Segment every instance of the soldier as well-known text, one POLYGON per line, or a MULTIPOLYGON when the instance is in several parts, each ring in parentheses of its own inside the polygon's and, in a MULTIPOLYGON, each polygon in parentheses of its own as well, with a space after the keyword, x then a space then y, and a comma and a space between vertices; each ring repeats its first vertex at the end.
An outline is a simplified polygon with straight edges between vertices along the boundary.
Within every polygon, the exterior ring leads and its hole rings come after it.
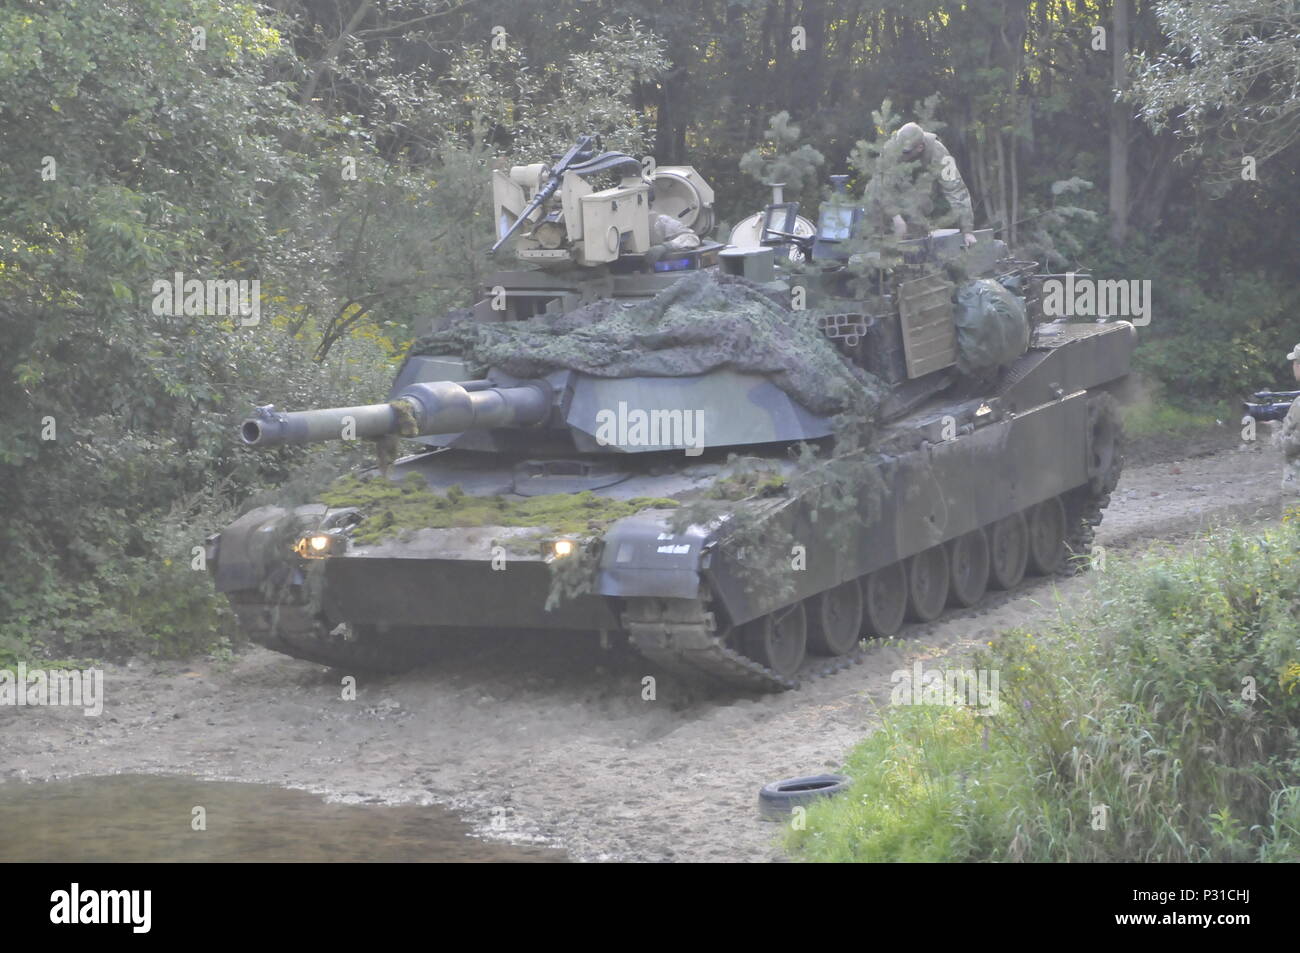
POLYGON ((900 127, 883 147, 871 186, 869 214, 879 223, 888 220, 897 238, 923 237, 930 232, 929 216, 933 213, 933 193, 936 182, 958 220, 966 246, 975 242, 971 198, 954 159, 936 135, 924 131, 917 123, 911 122, 900 127))
MULTIPOLYGON (((1282 484, 1285 489, 1300 492, 1300 399, 1296 399, 1292 404, 1282 424, 1280 439, 1284 460, 1282 484)), ((1300 383, 1300 343, 1286 356, 1291 362, 1295 379, 1300 383)))
POLYGON ((650 246, 645 254, 645 260, 648 266, 652 268, 670 252, 699 248, 701 240, 695 231, 677 219, 664 213, 650 211, 649 216, 649 234, 650 246))

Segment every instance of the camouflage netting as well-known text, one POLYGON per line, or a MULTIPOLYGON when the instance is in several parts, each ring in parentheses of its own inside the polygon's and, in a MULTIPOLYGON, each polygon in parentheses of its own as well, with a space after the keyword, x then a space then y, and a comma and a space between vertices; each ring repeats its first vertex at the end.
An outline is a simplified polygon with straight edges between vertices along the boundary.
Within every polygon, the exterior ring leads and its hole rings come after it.
POLYGON ((848 414, 864 423, 873 420, 884 390, 879 382, 847 361, 818 328, 814 311, 793 312, 753 285, 738 279, 699 271, 684 278, 653 298, 630 306, 610 299, 598 301, 562 315, 543 315, 523 322, 481 323, 461 321, 414 342, 412 354, 457 353, 467 358, 480 374, 490 366, 517 377, 535 377, 567 368, 598 377, 662 376, 675 377, 700 374, 720 368, 765 375, 808 410, 821 415, 848 414))
POLYGON ((1030 329, 1023 301, 993 279, 980 279, 963 284, 957 292, 954 316, 957 338, 958 366, 964 373, 980 373, 1010 364, 1028 349, 1030 329))

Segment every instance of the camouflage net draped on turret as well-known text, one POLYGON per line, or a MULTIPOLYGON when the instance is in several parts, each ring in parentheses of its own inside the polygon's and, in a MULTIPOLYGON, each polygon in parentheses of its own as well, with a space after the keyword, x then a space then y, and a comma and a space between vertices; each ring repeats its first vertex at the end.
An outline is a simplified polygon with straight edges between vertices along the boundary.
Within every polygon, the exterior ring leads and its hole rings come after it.
POLYGON ((518 377, 538 377, 561 368, 609 378, 641 376, 682 377, 724 368, 767 376, 806 409, 821 415, 847 414, 864 424, 873 420, 885 390, 877 380, 849 363, 818 328, 814 311, 790 311, 754 285, 739 279, 699 271, 684 278, 653 298, 630 306, 607 298, 562 315, 544 315, 520 322, 482 323, 462 321, 414 342, 411 354, 460 354, 480 373, 491 367, 518 377))

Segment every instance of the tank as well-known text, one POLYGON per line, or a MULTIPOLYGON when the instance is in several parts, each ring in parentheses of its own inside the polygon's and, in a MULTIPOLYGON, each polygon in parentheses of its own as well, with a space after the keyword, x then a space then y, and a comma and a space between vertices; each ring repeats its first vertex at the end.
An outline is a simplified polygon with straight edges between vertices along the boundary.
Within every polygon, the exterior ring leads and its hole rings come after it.
POLYGON ((584 631, 619 640, 666 669, 743 691, 781 691, 849 664, 869 640, 977 603, 991 589, 1015 588, 1025 576, 1072 572, 1086 565, 1093 534, 1122 468, 1120 424, 1112 392, 1125 382, 1136 332, 1128 322, 1036 322, 1037 265, 1012 259, 989 231, 968 248, 946 231, 886 248, 852 242, 850 226, 861 217, 840 186, 821 207, 815 236, 773 228, 741 248, 710 241, 713 192, 689 166, 645 174, 631 157, 595 152, 587 139, 556 163, 494 172, 499 245, 513 239, 517 265, 488 276, 484 300, 413 344, 385 400, 357 407, 282 412, 259 406, 238 430, 249 449, 334 439, 406 440, 413 451, 384 466, 341 478, 314 503, 255 508, 208 541, 208 565, 252 640, 282 653, 343 668, 397 671, 429 662, 446 641, 489 638, 502 630, 584 631))

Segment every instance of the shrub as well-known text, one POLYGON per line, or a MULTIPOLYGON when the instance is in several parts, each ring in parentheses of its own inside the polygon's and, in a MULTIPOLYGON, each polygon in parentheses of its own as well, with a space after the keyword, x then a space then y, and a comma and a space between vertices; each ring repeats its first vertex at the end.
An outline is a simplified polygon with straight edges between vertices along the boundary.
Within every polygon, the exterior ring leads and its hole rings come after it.
POLYGON ((1159 555, 1109 568, 1086 607, 1042 634, 1012 631, 977 656, 976 665, 1000 673, 999 713, 986 717, 966 708, 898 708, 885 712, 883 726, 851 753, 845 769, 856 781, 846 796, 810 808, 806 830, 791 832, 790 844, 798 856, 813 860, 1079 861, 1275 861, 1300 859, 1300 513, 1294 510, 1280 527, 1255 535, 1230 530, 1208 537, 1192 552, 1159 555))

